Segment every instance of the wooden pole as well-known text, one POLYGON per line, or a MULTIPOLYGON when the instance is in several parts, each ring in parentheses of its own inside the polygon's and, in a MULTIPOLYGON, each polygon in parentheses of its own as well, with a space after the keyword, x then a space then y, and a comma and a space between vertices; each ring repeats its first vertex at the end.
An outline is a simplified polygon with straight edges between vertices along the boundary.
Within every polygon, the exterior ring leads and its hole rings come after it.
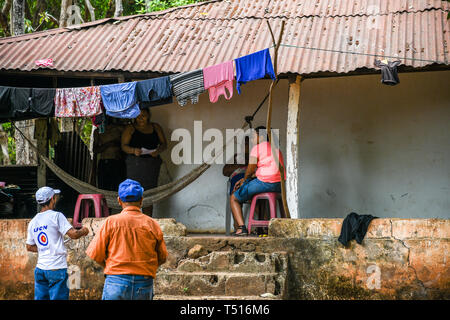
POLYGON ((280 34, 276 43, 274 34, 270 25, 268 21, 266 20, 270 32, 272 37, 273 44, 275 49, 274 60, 274 70, 276 79, 272 81, 269 91, 268 112, 267 114, 266 127, 267 132, 273 156, 278 166, 281 178, 280 182, 281 186, 281 191, 283 206, 284 211, 287 218, 290 218, 289 208, 287 204, 286 194, 285 175, 285 171, 284 167, 279 160, 277 152, 272 151, 275 150, 275 146, 273 142, 273 137, 271 127, 272 105, 272 100, 273 90, 276 84, 278 75, 277 69, 278 63, 278 52, 280 45, 282 37, 284 31, 285 21, 282 21, 280 34))
MULTIPOLYGON (((35 137, 37 141, 37 148, 38 154, 42 154, 46 156, 48 155, 48 128, 47 124, 48 122, 47 118, 40 118, 35 120, 35 137)), ((46 175, 47 172, 45 163, 40 159, 39 155, 37 155, 38 164, 37 171, 37 184, 38 188, 46 186, 47 182, 46 175)))
POLYGON ((303 79, 300 75, 289 78, 289 95, 287 124, 286 135, 286 192, 287 202, 290 209, 291 217, 294 218, 300 218, 299 209, 299 187, 298 183, 299 171, 298 165, 299 165, 300 115, 300 107, 301 83, 303 79))

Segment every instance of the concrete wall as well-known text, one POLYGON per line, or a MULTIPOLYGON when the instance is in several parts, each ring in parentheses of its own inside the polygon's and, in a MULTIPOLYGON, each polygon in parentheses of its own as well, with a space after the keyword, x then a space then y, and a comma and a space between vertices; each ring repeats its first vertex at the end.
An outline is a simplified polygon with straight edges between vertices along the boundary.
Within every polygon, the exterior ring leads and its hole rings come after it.
MULTIPOLYGON (((450 71, 440 72, 400 73, 400 84, 393 87, 380 84, 380 75, 313 79, 303 80, 301 90, 300 125, 299 189, 300 195, 299 210, 301 218, 324 217, 344 217, 352 211, 362 214, 370 214, 381 217, 418 218, 450 218, 450 125, 450 71)), ((222 98, 215 104, 210 103, 207 93, 201 95, 199 104, 180 107, 176 104, 152 108, 153 120, 161 124, 169 141, 174 129, 185 128, 192 132, 195 120, 203 120, 203 132, 209 128, 217 128, 225 132, 225 128, 240 128, 246 115, 251 115, 268 91, 270 81, 262 80, 245 84, 242 95, 235 93, 232 99, 227 101, 222 98)), ((224 232, 226 179, 222 174, 222 165, 216 164, 206 171, 199 179, 177 194, 155 206, 155 217, 172 217, 184 224, 190 232, 224 232)), ((273 127, 280 130, 281 151, 285 153, 288 89, 288 80, 282 80, 276 88, 274 98, 273 127)), ((166 164, 162 169, 160 184, 179 178, 197 165, 173 165, 170 160, 171 148, 179 142, 170 142, 169 149, 162 156, 166 164)), ((265 125, 267 102, 255 117, 254 125, 265 125)))
POLYGON ((300 121, 300 217, 344 217, 352 211, 362 214, 370 214, 380 217, 415 218, 450 218, 450 70, 440 72, 400 73, 400 84, 393 87, 380 84, 380 75, 306 80, 302 82, 300 121))
MULTIPOLYGON (((159 272, 166 274, 176 270, 183 262, 188 261, 190 249, 200 246, 206 255, 212 252, 253 253, 286 253, 288 257, 287 270, 279 270, 287 275, 287 299, 450 299, 450 271, 448 257, 450 241, 450 220, 428 219, 376 219, 371 222, 366 236, 361 245, 352 240, 346 248, 336 240, 341 230, 342 219, 273 219, 269 227, 269 237, 262 238, 252 237, 203 237, 185 236, 186 229, 180 224, 170 219, 162 219, 158 221, 162 227, 169 254, 168 260, 161 268, 159 272)), ((25 251, 26 231, 29 219, 0 220, 0 230, 2 234, 0 241, 0 299, 33 299, 34 289, 34 277, 33 273, 37 259, 37 254, 25 251)), ((70 278, 71 284, 75 289, 71 290, 71 299, 100 299, 104 282, 103 269, 85 255, 85 250, 104 219, 84 219, 82 223, 90 229, 89 236, 67 242, 69 271, 79 274, 79 283, 73 282, 74 276, 70 278)), ((158 295, 165 295, 164 288, 159 282, 157 274, 156 285, 158 295)))

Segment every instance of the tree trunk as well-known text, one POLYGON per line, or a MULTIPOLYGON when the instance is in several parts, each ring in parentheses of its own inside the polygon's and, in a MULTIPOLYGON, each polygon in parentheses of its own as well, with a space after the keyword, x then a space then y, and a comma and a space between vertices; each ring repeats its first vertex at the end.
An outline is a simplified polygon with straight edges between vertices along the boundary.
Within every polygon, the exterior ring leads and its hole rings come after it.
POLYGON ((67 22, 69 18, 68 8, 72 5, 72 0, 62 0, 61 5, 60 18, 59 23, 59 27, 61 27, 62 28, 67 26, 67 22))
MULTIPOLYGON (((37 156, 34 150, 16 129, 15 133, 16 151, 16 165, 37 165, 37 156)), ((35 127, 33 118, 30 120, 18 121, 15 123, 16 125, 32 143, 36 145, 36 141, 34 138, 34 131, 35 127)))
POLYGON ((94 9, 89 0, 85 0, 86 4, 86 6, 89 12, 91 17, 91 21, 95 21, 95 13, 94 9))
POLYGON ((11 20, 10 18, 11 26, 11 32, 13 36, 24 34, 25 30, 24 16, 25 10, 25 0, 13 0, 11 10, 11 20))
POLYGON ((114 17, 117 17, 122 16, 123 12, 123 7, 122 0, 115 0, 115 10, 114 17))
POLYGON ((8 21, 8 16, 10 13, 11 6, 12 4, 12 0, 6 0, 0 13, 0 25, 3 30, 4 30, 5 34, 5 36, 7 36, 11 35, 10 29, 8 21))
MULTIPOLYGON (((19 132, 15 132, 16 152, 16 164, 23 165, 37 164, 37 157, 34 151, 28 143, 28 142, 23 139, 19 132)), ((25 0, 13 0, 12 4, 11 13, 11 29, 12 35, 16 36, 24 33, 24 18, 25 0)), ((16 123, 17 127, 22 130, 27 137, 33 142, 35 142, 33 138, 34 132, 34 120, 17 121, 16 123)))
POLYGON ((10 165, 10 159, 8 149, 8 137, 7 132, 4 131, 2 126, 0 124, 0 144, 2 159, 2 165, 10 165))

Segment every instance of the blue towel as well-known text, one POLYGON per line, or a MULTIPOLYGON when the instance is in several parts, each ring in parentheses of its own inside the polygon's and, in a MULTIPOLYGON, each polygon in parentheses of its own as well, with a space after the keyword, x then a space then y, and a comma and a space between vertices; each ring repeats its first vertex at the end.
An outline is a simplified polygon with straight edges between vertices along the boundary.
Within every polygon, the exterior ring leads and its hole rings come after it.
POLYGON ((156 106, 165 104, 169 104, 173 102, 172 93, 172 86, 169 77, 165 75, 165 77, 154 78, 137 82, 136 88, 137 98, 139 102, 144 102, 146 107, 152 106, 156 106))
POLYGON ((108 85, 104 85, 100 86, 100 90, 103 102, 104 107, 107 115, 112 117, 119 118, 136 118, 140 113, 139 105, 138 105, 136 97, 136 82, 126 82, 128 83, 123 83, 108 85))
POLYGON ((264 78, 267 73, 271 79, 275 80, 276 78, 273 67, 272 62, 269 51, 269 49, 265 49, 254 53, 240 58, 235 59, 236 69, 236 79, 237 83, 236 87, 239 94, 241 93, 240 86, 246 82, 263 78, 264 78))

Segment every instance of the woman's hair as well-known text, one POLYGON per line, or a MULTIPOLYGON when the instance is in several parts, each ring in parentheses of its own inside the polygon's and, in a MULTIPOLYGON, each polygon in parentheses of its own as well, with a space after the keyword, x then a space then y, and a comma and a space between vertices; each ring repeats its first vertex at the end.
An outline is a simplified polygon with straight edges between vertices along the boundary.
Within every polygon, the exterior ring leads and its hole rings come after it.
POLYGON ((151 116, 151 112, 149 108, 144 108, 140 110, 142 111, 140 112, 144 111, 148 113, 149 119, 151 116))
POLYGON ((268 140, 268 136, 267 131, 265 126, 257 126, 259 127, 255 128, 255 131, 258 136, 263 137, 267 142, 268 140))

